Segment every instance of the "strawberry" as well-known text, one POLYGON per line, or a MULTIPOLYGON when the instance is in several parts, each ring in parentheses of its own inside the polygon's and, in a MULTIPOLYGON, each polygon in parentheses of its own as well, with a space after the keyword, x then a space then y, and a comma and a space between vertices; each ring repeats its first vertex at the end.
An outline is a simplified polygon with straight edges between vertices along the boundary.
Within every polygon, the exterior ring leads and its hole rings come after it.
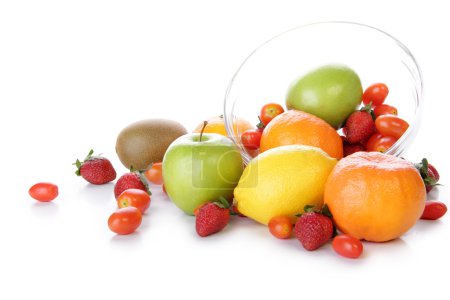
POLYGON ((131 172, 123 174, 118 180, 115 185, 114 190, 115 198, 117 199, 120 194, 124 191, 132 188, 139 189, 145 191, 149 194, 151 195, 151 193, 145 180, 145 179, 141 173, 137 171, 131 171, 131 172))
POLYGON ((91 149, 86 157, 82 163, 78 158, 74 164, 77 168, 77 171, 74 173, 78 176, 81 176, 87 181, 92 184, 100 185, 113 181, 116 177, 116 172, 109 160, 99 155, 93 156, 94 151, 91 149))
POLYGON ((370 105, 362 108, 361 110, 353 112, 346 121, 343 131, 345 133, 347 141, 352 144, 358 143, 369 138, 376 130, 371 108, 370 105))
POLYGON ((431 173, 431 175, 436 181, 437 182, 439 181, 440 177, 440 175, 437 170, 432 164, 428 163, 428 171, 430 175, 431 173))
POLYGON ((344 141, 343 145, 344 153, 344 157, 360 151, 366 151, 366 148, 360 143, 355 144, 351 144, 345 141, 344 141))
POLYGON ((421 162, 415 164, 416 169, 418 170, 424 182, 426 188, 427 194, 434 186, 438 185, 438 182, 440 178, 440 176, 438 172, 434 166, 428 163, 428 160, 424 157, 421 162))
POLYGON ((312 251, 317 249, 326 243, 332 238, 335 233, 335 229, 332 222, 331 218, 331 214, 328 209, 326 205, 323 207, 321 212, 313 210, 313 206, 306 205, 305 208, 305 213, 298 218, 294 228, 295 235, 300 242, 306 250, 312 251))
POLYGON ((229 205, 228 201, 224 198, 220 196, 219 201, 215 202, 211 202, 204 205, 199 208, 196 215, 196 231, 200 237, 205 237, 220 231, 225 228, 229 221, 230 215, 229 205))
POLYGON ((447 208, 445 204, 441 202, 435 201, 428 201, 426 203, 424 211, 421 217, 421 219, 428 220, 436 220, 442 217, 447 212, 447 208))

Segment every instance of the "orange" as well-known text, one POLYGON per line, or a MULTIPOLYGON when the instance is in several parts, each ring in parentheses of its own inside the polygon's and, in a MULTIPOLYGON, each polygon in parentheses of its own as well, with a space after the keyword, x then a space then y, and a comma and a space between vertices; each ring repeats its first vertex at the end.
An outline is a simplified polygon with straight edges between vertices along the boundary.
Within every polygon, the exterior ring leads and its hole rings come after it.
MULTIPOLYGON (((219 115, 221 116, 216 116, 211 118, 207 121, 208 123, 204 131, 206 133, 215 133, 223 135, 228 136, 225 126, 223 115, 219 115)), ((249 129, 253 129, 255 127, 252 124, 245 120, 240 118, 236 118, 233 126, 235 134, 240 135, 245 131, 249 129)), ((203 122, 201 122, 194 130, 195 133, 200 133, 203 127, 203 122)))
POLYGON ((340 160, 343 156, 343 146, 342 139, 333 127, 323 120, 311 114, 302 111, 290 110, 275 117, 265 128, 261 137, 260 152, 280 146, 296 144, 314 146, 320 148, 332 157, 340 160))
POLYGON ((376 242, 388 241, 399 237, 411 228, 420 217, 424 209, 426 197, 425 186, 419 173, 412 163, 397 157, 376 152, 358 152, 340 160, 331 173, 326 182, 324 196, 324 201, 328 206, 338 229, 359 239, 376 242))

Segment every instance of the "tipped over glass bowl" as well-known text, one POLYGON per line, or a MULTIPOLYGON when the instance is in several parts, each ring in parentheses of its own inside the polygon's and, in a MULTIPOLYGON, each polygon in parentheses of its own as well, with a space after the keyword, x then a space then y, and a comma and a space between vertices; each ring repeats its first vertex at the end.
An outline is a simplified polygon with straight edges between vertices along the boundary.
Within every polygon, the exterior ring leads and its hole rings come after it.
POLYGON ((421 72, 415 58, 405 45, 388 33, 367 25, 347 22, 321 22, 298 27, 275 36, 254 50, 243 62, 233 77, 226 92, 224 107, 225 124, 228 135, 239 147, 246 164, 256 155, 248 151, 241 143, 242 132, 234 124, 239 117, 258 124, 258 115, 262 106, 270 102, 280 103, 284 108, 288 90, 293 81, 313 69, 329 64, 343 64, 354 70, 360 77, 363 89, 374 83, 383 82, 389 87, 389 95, 384 103, 395 106, 398 110, 398 115, 409 123, 409 128, 386 153, 397 156, 402 155, 411 144, 419 128, 421 108, 423 105, 421 72))

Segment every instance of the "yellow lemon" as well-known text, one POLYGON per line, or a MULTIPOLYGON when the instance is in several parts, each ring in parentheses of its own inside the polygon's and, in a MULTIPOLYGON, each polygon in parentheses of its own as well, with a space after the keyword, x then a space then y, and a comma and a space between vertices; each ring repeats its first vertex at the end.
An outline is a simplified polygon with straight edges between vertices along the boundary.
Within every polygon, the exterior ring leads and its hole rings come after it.
POLYGON ((292 216, 303 212, 305 205, 313 205, 320 209, 323 203, 324 188, 327 178, 338 161, 317 147, 298 145, 290 145, 270 149, 259 155, 250 162, 245 169, 237 186, 234 191, 234 195, 237 207, 240 213, 263 224, 267 225, 271 218, 280 215, 292 216))

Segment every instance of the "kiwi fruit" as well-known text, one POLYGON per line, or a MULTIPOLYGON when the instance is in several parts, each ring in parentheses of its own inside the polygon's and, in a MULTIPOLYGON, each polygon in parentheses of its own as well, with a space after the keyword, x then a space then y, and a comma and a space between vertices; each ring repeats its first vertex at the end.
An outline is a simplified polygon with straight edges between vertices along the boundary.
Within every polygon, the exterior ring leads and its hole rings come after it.
POLYGON ((116 143, 116 151, 121 162, 126 168, 136 170, 146 170, 153 162, 161 162, 167 149, 172 142, 179 137, 187 133, 187 130, 179 123, 175 121, 166 119, 146 119, 131 124, 124 128, 118 135, 116 143))

